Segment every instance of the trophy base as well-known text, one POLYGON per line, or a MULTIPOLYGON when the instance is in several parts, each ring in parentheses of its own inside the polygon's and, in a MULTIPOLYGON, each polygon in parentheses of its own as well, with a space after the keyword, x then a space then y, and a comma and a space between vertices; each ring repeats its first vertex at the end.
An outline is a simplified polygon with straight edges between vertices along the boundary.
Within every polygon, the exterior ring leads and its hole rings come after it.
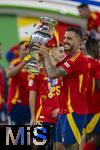
POLYGON ((27 63, 25 67, 28 72, 34 74, 39 74, 40 72, 40 66, 38 62, 34 59, 35 60, 31 60, 31 61, 27 63))

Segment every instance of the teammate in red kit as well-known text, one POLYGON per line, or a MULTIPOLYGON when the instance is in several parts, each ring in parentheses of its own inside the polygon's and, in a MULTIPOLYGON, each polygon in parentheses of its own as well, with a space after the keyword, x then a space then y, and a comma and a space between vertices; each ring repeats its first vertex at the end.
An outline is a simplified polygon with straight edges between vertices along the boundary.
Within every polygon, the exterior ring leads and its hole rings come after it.
POLYGON ((23 59, 27 54, 28 52, 28 48, 25 47, 25 45, 26 41, 24 41, 19 44, 20 56, 20 57, 12 61, 10 65, 7 70, 7 77, 8 77, 10 81, 9 85, 8 98, 8 124, 13 125, 13 124, 18 125, 24 124, 29 122, 30 121, 30 117, 29 102, 29 97, 28 82, 30 74, 26 71, 24 67, 26 63, 23 59))
POLYGON ((87 19, 87 30, 91 32, 89 33, 93 33, 93 36, 96 36, 93 38, 100 39, 100 13, 98 12, 92 12, 88 6, 89 5, 84 4, 80 4, 82 5, 78 6, 78 9, 81 17, 83 17, 87 19))
POLYGON ((99 49, 99 45, 98 41, 95 40, 90 36, 87 41, 86 44, 87 51, 92 55, 88 57, 89 63, 89 80, 87 92, 86 97, 87 102, 88 114, 87 116, 85 130, 86 134, 92 133, 93 134, 93 138, 92 141, 91 141, 85 145, 83 149, 85 150, 86 149, 88 150, 88 144, 89 146, 94 144, 95 148, 96 147, 95 149, 99 147, 100 149, 100 141, 99 143, 100 139, 100 104, 99 100, 100 96, 100 59, 99 61, 100 54, 99 49))
MULTIPOLYGON (((46 75, 45 71, 43 67, 41 67, 41 71, 39 75, 37 75, 33 76, 33 80, 31 79, 29 83, 30 90, 38 92, 36 100, 37 99, 39 99, 39 102, 40 103, 42 104, 38 104, 36 106, 36 114, 38 114, 36 118, 35 117, 36 121, 45 122, 51 122, 51 123, 55 122, 55 119, 50 116, 50 111, 51 113, 53 109, 54 111, 54 106, 55 108, 59 107, 57 105, 58 102, 51 101, 54 99, 56 100, 60 94, 60 90, 61 91, 59 84, 60 85, 62 84, 62 80, 61 78, 57 79, 51 80, 46 77, 46 75), (40 116, 38 112, 39 108, 37 108, 37 106, 41 107, 42 105, 42 113, 41 111, 40 116), (40 100, 42 98, 44 99, 43 102, 41 103, 42 100, 40 100), (48 107, 45 111, 45 108, 48 104, 48 107), (50 107, 50 103, 52 104, 50 107), (52 109, 52 105, 54 105, 53 107, 52 109)), ((60 46, 59 48, 54 48, 51 53, 51 58, 53 63, 56 65, 59 60, 62 60, 63 57, 64 59, 65 53, 63 49, 64 48, 60 46)), ((32 105, 30 105, 32 110, 33 110, 33 109, 32 105)), ((30 100, 30 104, 32 101, 33 100, 30 100)), ((33 116, 32 114, 32 118, 33 120, 33 116)))
MULTIPOLYGON (((85 145, 84 144, 83 150, 97 150, 96 147, 96 146, 93 142, 92 140, 90 141, 85 145)), ((98 148, 98 150, 99 150, 99 149, 98 148)))
MULTIPOLYGON (((29 85, 31 91, 30 92, 30 100, 31 118, 31 124, 34 124, 39 122, 44 124, 45 125, 53 125, 51 131, 53 132, 52 137, 55 142, 55 125, 57 117, 57 114, 59 110, 59 96, 61 92, 61 87, 63 83, 62 84, 62 79, 61 77, 54 79, 50 79, 46 77, 46 75, 44 67, 41 67, 41 70, 39 75, 36 75, 32 77, 34 78, 30 80, 29 85)), ((59 61, 63 60, 65 56, 64 48, 61 44, 59 47, 54 47, 50 53, 50 58, 53 64, 56 65, 59 61)))
POLYGON ((85 100, 85 96, 86 88, 88 80, 88 61, 85 55, 79 50, 81 45, 82 39, 82 34, 81 29, 74 27, 72 28, 68 28, 64 35, 64 46, 67 52, 68 52, 67 56, 65 60, 59 67, 55 67, 52 63, 48 54, 48 48, 47 48, 43 46, 35 45, 35 49, 37 48, 38 51, 43 55, 44 59, 44 65, 46 69, 47 75, 50 79, 51 78, 63 77, 63 86, 61 92, 59 103, 60 107, 60 113, 58 117, 57 126, 57 134, 56 132, 57 137, 56 141, 58 142, 56 148, 57 150, 61 150, 62 148, 62 143, 66 149, 68 148, 77 142, 79 145, 81 141, 81 136, 87 112, 87 109, 85 100))

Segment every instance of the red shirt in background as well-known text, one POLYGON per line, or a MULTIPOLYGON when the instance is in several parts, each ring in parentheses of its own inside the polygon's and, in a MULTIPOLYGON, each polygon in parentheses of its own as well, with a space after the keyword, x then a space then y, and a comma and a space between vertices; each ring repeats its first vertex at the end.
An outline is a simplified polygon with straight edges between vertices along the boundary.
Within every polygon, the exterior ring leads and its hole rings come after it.
POLYGON ((92 12, 90 17, 88 18, 87 27, 89 31, 93 29, 97 30, 97 26, 98 28, 100 25, 100 13, 98 12, 92 12))
POLYGON ((4 81, 3 72, 1 68, 0 69, 0 111, 2 109, 4 102, 4 81))
POLYGON ((91 141, 90 141, 84 145, 83 150, 96 150, 96 145, 91 141))
POLYGON ((73 112, 77 113, 78 114, 87 114, 87 110, 85 98, 85 93, 87 88, 88 78, 88 61, 86 57, 81 51, 77 51, 73 56, 71 56, 68 58, 66 60, 61 66, 67 73, 67 74, 63 79, 63 83, 62 92, 60 98, 60 113, 63 114, 67 114, 73 112))
POLYGON ((88 113, 93 113, 91 114, 98 113, 100 112, 100 91, 97 90, 95 86, 95 82, 96 78, 98 80, 100 80, 100 61, 95 59, 91 57, 88 57, 89 63, 89 81, 88 85, 87 94, 86 98, 87 102, 88 113))
MULTIPOLYGON (((10 111, 12 106, 12 105, 16 105, 18 103, 21 105, 27 105, 25 106, 29 105, 29 93, 28 86, 28 82, 30 75, 24 68, 23 69, 16 74, 16 75, 9 79, 10 81, 9 85, 8 98, 8 111, 10 111)), ((16 58, 18 59, 13 60, 10 65, 10 67, 16 66, 21 63, 21 59, 20 58, 16 58)))
POLYGON ((30 90, 35 90, 37 92, 36 105, 36 120, 39 120, 41 122, 46 122, 55 123, 56 119, 51 116, 51 112, 55 109, 59 107, 58 103, 59 99, 59 97, 61 90, 62 79, 61 78, 55 79, 49 79, 46 77, 44 68, 42 68, 40 74, 35 76, 33 80, 34 81, 30 80, 30 90), (32 83, 34 84, 31 84, 32 83))

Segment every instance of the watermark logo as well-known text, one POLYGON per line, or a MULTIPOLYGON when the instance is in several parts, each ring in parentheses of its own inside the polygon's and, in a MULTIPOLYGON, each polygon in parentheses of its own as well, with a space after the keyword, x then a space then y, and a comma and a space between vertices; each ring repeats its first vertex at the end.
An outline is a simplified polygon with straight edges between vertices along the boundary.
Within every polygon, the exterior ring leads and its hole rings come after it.
POLYGON ((0 140, 1 138, 0 147, 1 145, 10 149, 11 149, 12 146, 19 146, 24 147, 33 145, 36 146, 44 146, 48 143, 50 142, 50 128, 47 126, 31 126, 33 127, 27 126, 18 126, 15 125, 11 126, 4 126, 1 128, 0 126, 0 140))

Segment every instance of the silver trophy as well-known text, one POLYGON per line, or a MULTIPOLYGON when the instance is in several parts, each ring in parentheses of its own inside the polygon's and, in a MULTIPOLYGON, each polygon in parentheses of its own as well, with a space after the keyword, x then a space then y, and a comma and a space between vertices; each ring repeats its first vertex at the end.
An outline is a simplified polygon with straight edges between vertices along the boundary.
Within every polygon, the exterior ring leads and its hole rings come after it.
POLYGON ((36 43, 40 45, 44 45, 48 47, 51 47, 55 45, 56 44, 57 44, 54 39, 55 39, 54 37, 54 33, 56 29, 56 27, 58 23, 56 20, 49 18, 45 17, 41 17, 40 19, 40 23, 38 26, 37 24, 35 28, 34 26, 35 29, 31 36, 29 44, 29 48, 30 54, 32 58, 32 59, 27 65, 28 68, 31 68, 31 71, 32 73, 32 69, 34 74, 34 70, 33 65, 32 66, 32 68, 31 65, 32 64, 33 64, 33 63, 34 61, 36 65, 37 63, 37 68, 38 68, 37 72, 41 71, 40 70, 40 66, 39 68, 40 64, 39 63, 40 55, 34 48, 34 43, 36 43))

